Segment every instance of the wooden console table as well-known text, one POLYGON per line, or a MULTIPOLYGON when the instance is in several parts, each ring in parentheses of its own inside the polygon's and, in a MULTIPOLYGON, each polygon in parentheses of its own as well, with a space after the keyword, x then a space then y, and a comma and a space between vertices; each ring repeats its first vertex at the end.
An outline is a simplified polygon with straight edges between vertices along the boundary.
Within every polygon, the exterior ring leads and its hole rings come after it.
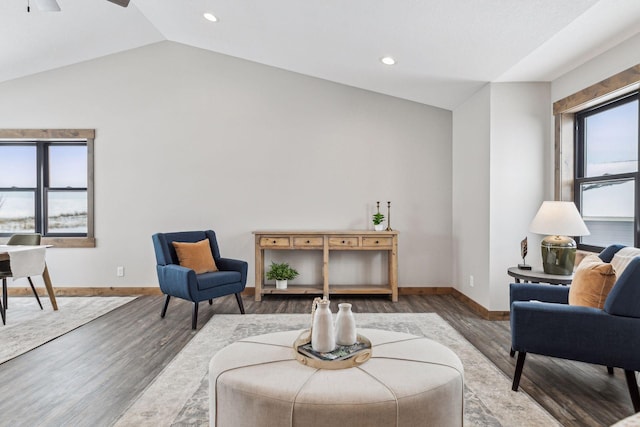
POLYGON ((332 294, 389 294, 393 302, 397 302, 398 296, 397 284, 398 270, 397 248, 398 242, 398 231, 254 231, 255 239, 255 301, 261 301, 263 294, 320 294, 328 296, 332 294), (322 271, 323 281, 322 285, 288 285, 287 289, 280 290, 271 285, 264 285, 264 250, 314 250, 323 252, 323 266, 322 271), (388 255, 388 285, 338 285, 330 286, 329 281, 329 257, 330 251, 386 251, 388 255))

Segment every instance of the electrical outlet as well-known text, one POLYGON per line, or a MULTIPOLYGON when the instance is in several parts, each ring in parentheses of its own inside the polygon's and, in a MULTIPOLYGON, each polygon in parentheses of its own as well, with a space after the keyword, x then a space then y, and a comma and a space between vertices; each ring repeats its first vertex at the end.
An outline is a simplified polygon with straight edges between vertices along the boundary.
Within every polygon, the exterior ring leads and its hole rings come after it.
POLYGON ((474 277, 475 276, 471 275, 469 277, 469 285, 470 287, 474 287, 474 277))
POLYGON ((123 277, 124 275, 124 267, 122 266, 118 266, 117 269, 117 276, 119 277, 123 277))

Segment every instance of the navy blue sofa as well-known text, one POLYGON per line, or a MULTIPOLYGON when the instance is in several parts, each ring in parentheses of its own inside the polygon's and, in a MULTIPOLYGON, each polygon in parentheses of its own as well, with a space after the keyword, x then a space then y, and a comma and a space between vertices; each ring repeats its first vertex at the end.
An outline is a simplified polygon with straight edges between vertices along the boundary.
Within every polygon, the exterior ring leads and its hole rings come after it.
MULTIPOLYGON (((605 302, 604 309, 568 305, 569 287, 540 284, 514 283, 510 284, 512 353, 517 352, 518 356, 511 390, 517 391, 527 352, 606 366, 611 374, 614 367, 623 368, 635 413, 640 411, 640 396, 634 371, 640 371, 640 257, 635 257, 617 279, 605 302)), ((615 253, 624 246, 614 244, 602 251, 599 256, 604 262, 611 262, 615 253)))
POLYGON ((164 233, 157 233, 152 236, 157 263, 156 267, 160 289, 167 296, 161 314, 161 318, 165 316, 169 302, 172 296, 194 302, 192 318, 192 329, 196 329, 199 301, 208 300, 211 305, 214 298, 234 294, 241 313, 245 312, 241 296, 241 292, 245 289, 247 277, 248 264, 244 261, 221 257, 218 246, 215 232, 211 230, 164 233), (214 261, 219 271, 200 274, 196 274, 193 270, 180 266, 176 252, 172 242, 185 242, 194 243, 205 239, 209 240, 214 261))

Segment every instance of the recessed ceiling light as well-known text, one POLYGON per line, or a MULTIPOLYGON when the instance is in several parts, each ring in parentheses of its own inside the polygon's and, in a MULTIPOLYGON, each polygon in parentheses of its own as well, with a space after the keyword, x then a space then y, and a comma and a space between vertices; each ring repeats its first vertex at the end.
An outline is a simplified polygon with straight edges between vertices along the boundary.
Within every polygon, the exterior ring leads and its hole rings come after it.
POLYGON ((397 61, 393 58, 389 56, 385 56, 380 59, 381 62, 386 65, 394 65, 396 62, 397 61))
POLYGON ((211 13, 207 12, 203 14, 204 18, 212 22, 217 22, 218 20, 218 18, 214 15, 211 13))

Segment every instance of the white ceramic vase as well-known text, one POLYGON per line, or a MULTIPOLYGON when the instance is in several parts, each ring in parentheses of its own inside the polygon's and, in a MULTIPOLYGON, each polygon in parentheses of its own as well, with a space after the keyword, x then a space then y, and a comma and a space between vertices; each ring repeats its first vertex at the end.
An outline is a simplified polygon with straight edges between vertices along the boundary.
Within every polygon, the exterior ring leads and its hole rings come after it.
POLYGON ((324 298, 315 300, 316 307, 313 318, 312 333, 311 341, 312 349, 318 352, 329 352, 335 349, 336 344, 334 330, 332 314, 330 310, 330 301, 324 298))
POLYGON ((385 227, 384 224, 380 223, 382 224, 374 224, 374 230, 377 231, 384 231, 385 227))
POLYGON ((339 309, 336 317, 335 332, 335 336, 336 344, 341 345, 352 345, 356 343, 357 337, 355 322, 355 320, 351 309, 353 304, 347 303, 341 303, 338 305, 339 309))
POLYGON ((276 289, 278 289, 282 290, 287 289, 287 286, 288 282, 285 278, 285 280, 276 280, 276 289))

